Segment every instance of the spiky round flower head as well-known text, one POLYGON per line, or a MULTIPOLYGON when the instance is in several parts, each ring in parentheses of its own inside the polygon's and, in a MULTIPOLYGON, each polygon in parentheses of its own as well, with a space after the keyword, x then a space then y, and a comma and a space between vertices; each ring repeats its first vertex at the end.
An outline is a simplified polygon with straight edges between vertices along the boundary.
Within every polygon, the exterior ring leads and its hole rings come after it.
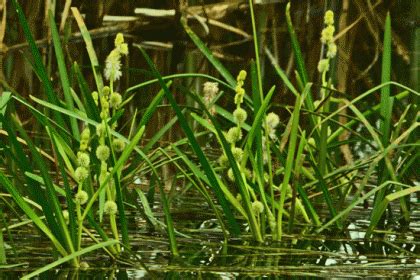
POLYGON ((224 154, 223 154, 218 158, 218 162, 221 167, 227 167, 228 165, 228 159, 226 155, 224 154))
POLYGON ((90 135, 90 131, 88 127, 87 127, 85 128, 84 128, 81 134, 81 139, 84 140, 89 141, 90 135))
POLYGON ((85 204, 88 200, 89 197, 86 191, 82 190, 80 190, 75 196, 75 201, 76 203, 81 205, 85 204))
POLYGON ((263 203, 257 200, 252 203, 252 210, 255 214, 259 214, 263 213, 264 209, 264 207, 263 203))
POLYGON ((113 201, 111 200, 109 200, 105 202, 104 207, 104 211, 105 213, 110 215, 114 215, 118 212, 118 208, 117 204, 113 201))
POLYGON ((241 126, 246 120, 247 118, 247 112, 243 109, 240 107, 239 107, 233 112, 233 116, 235 123, 236 123, 241 126))
POLYGON ((243 154, 244 153, 242 149, 238 147, 233 147, 231 150, 232 154, 236 161, 240 162, 242 160, 243 154))
POLYGON ((241 70, 238 75, 237 78, 238 81, 244 81, 246 79, 247 73, 245 70, 241 70))
POLYGON ((242 133, 240 128, 238 127, 231 127, 226 134, 226 141, 231 144, 238 142, 242 137, 242 133))
POLYGON ((81 183, 88 178, 89 174, 87 168, 81 166, 77 168, 76 169, 74 173, 75 178, 78 183, 81 183))
POLYGON ((279 117, 276 113, 272 112, 270 112, 266 117, 266 122, 267 126, 274 129, 275 128, 279 125, 280 121, 279 117))
POLYGON ((93 99, 96 105, 98 105, 99 96, 97 91, 94 91, 90 94, 92 95, 92 99, 93 99))
POLYGON ((334 58, 336 56, 337 52, 337 45, 333 42, 332 42, 328 44, 328 48, 326 56, 329 58, 334 58))
POLYGON ((110 108, 117 108, 121 105, 122 101, 122 95, 117 92, 113 92, 110 96, 109 102, 110 108))
POLYGON ((232 168, 229 168, 227 174, 229 180, 233 182, 235 181, 234 173, 233 172, 232 168))
POLYGON ((105 67, 104 74, 107 80, 117 81, 122 75, 121 68, 121 56, 119 51, 115 49, 111 51, 111 52, 106 59, 106 65, 105 67))
POLYGON ((327 10, 324 16, 324 21, 325 25, 333 25, 334 23, 334 15, 333 11, 329 10, 327 10))
POLYGON ((104 145, 99 145, 96 151, 96 155, 99 160, 101 161, 105 161, 109 158, 110 154, 110 150, 108 146, 104 145))
POLYGON ((319 73, 323 73, 328 71, 329 69, 329 60, 327 59, 321 59, 318 64, 317 68, 319 73))
POLYGON ((323 29, 321 33, 321 42, 325 44, 327 44, 333 41, 333 36, 335 31, 335 27, 333 25, 329 25, 323 29))
POLYGON ((87 168, 89 166, 90 162, 90 158, 88 154, 84 152, 80 152, 80 150, 77 154, 77 162, 80 167, 84 167, 87 168))
POLYGON ((102 122, 100 123, 96 126, 96 133, 98 137, 101 137, 105 135, 106 131, 106 127, 104 123, 102 122))
POLYGON ((124 150, 125 146, 125 144, 123 140, 121 139, 114 139, 112 143, 112 144, 114 151, 118 152, 122 152, 124 150))

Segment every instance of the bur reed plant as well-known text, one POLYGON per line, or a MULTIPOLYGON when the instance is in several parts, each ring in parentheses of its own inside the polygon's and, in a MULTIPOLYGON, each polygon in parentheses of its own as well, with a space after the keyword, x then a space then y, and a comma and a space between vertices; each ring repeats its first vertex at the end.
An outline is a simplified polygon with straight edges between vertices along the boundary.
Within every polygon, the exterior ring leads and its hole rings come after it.
MULTIPOLYGON (((383 218, 384 211, 394 211, 388 206, 396 200, 400 208, 399 214, 406 223, 410 221, 409 196, 420 190, 407 170, 412 170, 419 155, 418 142, 412 139, 418 129, 418 104, 409 104, 409 97, 418 96, 418 92, 390 80, 391 61, 390 16, 386 19, 381 84, 361 94, 352 100, 348 100, 334 88, 332 69, 336 53, 334 12, 326 10, 321 38, 323 53, 318 65, 321 83, 317 90, 310 81, 290 15, 290 2, 286 7, 285 17, 296 64, 296 87, 277 64, 267 46, 265 52, 276 72, 295 100, 294 106, 286 106, 291 116, 287 119, 280 119, 270 108, 275 90, 274 86, 265 94, 260 67, 259 47, 252 0, 249 4, 252 24, 256 63, 251 62, 251 89, 248 94, 243 87, 247 72, 242 69, 236 80, 189 27, 185 18, 181 20, 186 32, 203 54, 227 82, 222 84, 206 83, 203 89, 204 100, 197 94, 196 99, 206 115, 190 114, 198 123, 217 138, 222 152, 218 160, 212 161, 213 171, 217 173, 217 192, 222 191, 227 201, 246 223, 247 227, 241 229, 242 233, 250 232, 254 240, 261 242, 269 238, 281 241, 284 230, 292 233, 296 222, 311 224, 317 233, 334 228, 342 231, 348 223, 348 218, 353 208, 375 195, 375 201, 370 214, 371 222, 367 230, 366 238, 370 237, 383 218), (376 150, 346 165, 340 160, 340 145, 364 143, 376 150), (236 105, 232 113, 217 105, 218 94, 208 92, 217 90, 221 85, 227 90, 223 93, 236 105), (363 105, 363 101, 380 91, 382 103, 369 108, 363 105), (350 121, 342 124, 338 118, 346 108, 351 109, 350 121), (329 216, 322 216, 319 209, 315 207, 315 202, 324 204, 329 211, 329 216), (218 117, 226 119, 233 124, 224 131, 217 120, 218 117), (347 131, 351 133, 352 141, 340 141, 339 136, 347 131), (393 101, 405 107, 402 111, 393 111, 393 101), (390 92, 391 85, 396 92, 392 98, 390 92), (378 129, 374 124, 378 119, 381 125, 378 129), (356 126, 364 132, 358 134, 356 126)), ((212 184, 201 176, 197 176, 212 188, 212 184)))
POLYGON ((51 11, 49 17, 53 45, 58 68, 60 83, 64 100, 59 99, 59 95, 54 90, 21 8, 17 1, 12 1, 30 48, 35 72, 42 82, 46 100, 31 95, 28 101, 16 92, 2 95, 0 116, 1 130, 0 148, 8 160, 13 163, 0 170, 0 184, 27 217, 51 242, 54 254, 58 259, 26 276, 28 278, 64 263, 69 263, 74 267, 84 267, 88 265, 83 261, 82 256, 96 250, 101 249, 113 259, 118 259, 124 248, 127 253, 130 247, 124 201, 122 173, 124 167, 131 168, 129 158, 134 150, 138 157, 151 164, 147 157, 137 146, 144 132, 146 124, 157 107, 159 95, 146 110, 147 115, 138 124, 132 119, 129 139, 117 132, 118 123, 124 112, 123 106, 132 98, 125 99, 116 90, 115 84, 122 75, 121 62, 122 57, 128 54, 128 46, 122 34, 117 34, 113 48, 106 60, 103 74, 108 84, 104 83, 91 39, 81 16, 77 9, 72 10, 83 36, 89 54, 97 90, 91 91, 79 67, 76 63, 70 68, 66 65, 59 35, 51 11), (36 146, 13 109, 18 104, 23 105, 33 116, 35 121, 44 127, 47 137, 46 146, 36 146), (70 83, 68 72, 69 68, 77 83, 70 83), (110 226, 111 233, 104 229, 107 222, 110 226))

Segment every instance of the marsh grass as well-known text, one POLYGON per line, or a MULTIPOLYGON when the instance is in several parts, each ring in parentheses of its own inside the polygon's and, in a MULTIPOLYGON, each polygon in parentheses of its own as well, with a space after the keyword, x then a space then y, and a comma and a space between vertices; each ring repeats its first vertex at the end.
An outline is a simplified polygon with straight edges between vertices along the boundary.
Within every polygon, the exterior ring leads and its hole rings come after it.
MULTIPOLYGON (((77 63, 67 64, 54 18, 50 10, 48 18, 59 76, 60 96, 52 85, 19 3, 12 0, 31 52, 33 70, 42 82, 45 99, 30 95, 28 99, 16 93, 4 92, 0 97, 0 149, 8 163, 5 170, 0 169, 0 184, 16 205, 50 242, 57 260, 29 274, 28 278, 66 263, 77 268, 84 267, 83 256, 101 249, 113 259, 121 259, 131 254, 126 207, 136 207, 156 231, 166 231, 172 256, 179 256, 177 236, 189 237, 176 229, 172 214, 174 193, 185 195, 192 187, 199 192, 214 213, 226 244, 231 237, 241 237, 251 234, 252 239, 260 243, 270 240, 281 241, 286 233, 293 234, 297 224, 309 225, 317 235, 327 231, 344 231, 349 224, 348 217, 355 208, 375 196, 366 239, 375 234, 378 227, 386 227, 388 216, 398 215, 405 224, 409 223, 411 213, 409 197, 420 190, 415 184, 416 175, 410 174, 418 162, 419 146, 415 136, 418 131, 418 109, 416 104, 409 104, 409 97, 419 97, 418 92, 391 80, 391 27, 389 14, 385 23, 381 83, 350 100, 336 90, 327 71, 322 72, 322 86, 316 86, 310 81, 290 13, 290 3, 286 6, 285 17, 297 70, 293 82, 277 64, 269 49, 260 50, 252 0, 249 4, 254 41, 255 61, 238 74, 229 72, 188 24, 187 18, 181 17, 181 23, 190 39, 222 78, 200 73, 185 73, 163 76, 141 45, 135 45, 129 52, 138 51, 147 63, 154 78, 134 85, 123 92, 121 105, 104 115, 105 90, 114 93, 116 81, 106 82, 89 33, 77 8, 70 9, 84 39, 95 84, 90 85, 77 63), (209 104, 200 92, 184 89, 196 106, 184 106, 176 101, 172 81, 196 78, 217 83, 220 89, 209 104), (275 104, 274 97, 279 91, 276 87, 266 84, 261 72, 262 53, 266 53, 279 79, 285 86, 293 105, 275 104), (142 141, 146 127, 165 99, 175 115, 146 142, 142 141), (40 145, 32 138, 13 110, 15 105, 24 106, 48 138, 40 145), (159 90, 145 109, 126 118, 124 107, 150 85, 159 85, 159 90), (363 142, 373 150, 351 163, 344 163, 340 156, 340 146, 363 142), (86 178, 77 179, 78 152, 84 152, 90 156, 86 178), (161 145, 163 136, 175 128, 178 124, 186 136, 175 142, 161 145), (128 187, 139 175, 148 179, 148 194, 139 189, 129 193, 128 187), (153 200, 155 192, 160 196, 165 222, 154 217, 153 200), (100 160, 94 153, 103 144, 110 148, 109 158, 100 160), (380 103, 368 108, 362 102, 380 91, 380 103), (161 175, 162 168, 169 165, 176 170, 169 180, 161 175), (117 211, 107 216, 106 201, 116 202, 117 211), (275 113, 277 107, 283 107, 289 116, 281 119, 275 113), (83 204, 74 197, 83 191, 89 196, 83 204), (112 144, 116 140, 124 142, 125 148, 118 152, 112 144), (105 126, 105 135, 95 136, 99 125, 105 126), (349 131, 353 139, 342 141, 340 136, 349 131), (341 123, 339 118, 347 110, 348 123, 341 123), (234 104, 235 111, 231 111, 220 100, 234 104), (401 211, 396 212, 389 206, 397 202, 401 211), (208 151, 207 145, 215 146, 216 156, 208 151), (230 132, 236 130, 240 135, 233 141, 230 132), (88 147, 83 148, 86 132, 88 147), (239 111, 247 115, 240 120, 239 111), (117 127, 125 127, 124 133, 117 127)), ((5 262, 4 245, 0 233, 0 263, 5 262)))

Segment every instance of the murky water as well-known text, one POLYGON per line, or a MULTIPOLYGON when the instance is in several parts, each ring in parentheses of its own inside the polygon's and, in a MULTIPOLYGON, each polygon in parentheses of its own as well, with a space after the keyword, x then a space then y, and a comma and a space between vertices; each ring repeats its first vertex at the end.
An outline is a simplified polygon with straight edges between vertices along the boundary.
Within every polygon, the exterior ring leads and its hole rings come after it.
MULTIPOLYGON (((255 244, 246 236, 240 239, 232 239, 226 244, 210 210, 204 208, 206 204, 198 197, 190 197, 181 201, 174 201, 173 217, 177 230, 191 238, 177 237, 180 254, 176 259, 170 256, 168 240, 164 236, 156 232, 148 231, 144 220, 138 216, 138 212, 132 212, 129 216, 132 250, 135 254, 113 262, 106 255, 92 253, 84 258, 91 268, 84 270, 58 269, 42 274, 38 279, 217 279, 277 279, 298 277, 339 279, 370 278, 420 279, 420 204, 414 205, 413 221, 407 229, 399 229, 397 222, 395 228, 367 243, 363 238, 369 221, 364 220, 366 216, 366 209, 359 208, 354 212, 348 231, 343 233, 325 232, 320 235, 311 234, 309 228, 298 226, 297 234, 286 235, 281 243, 268 241, 264 244, 255 244), (140 265, 139 258, 147 266, 151 273, 147 273, 140 265)), ((0 279, 15 279, 53 261, 49 243, 39 235, 35 229, 31 230, 26 227, 12 230, 13 241, 9 240, 5 233, 5 242, 15 247, 7 250, 9 264, 17 266, 0 268, 0 279)), ((163 218, 160 212, 157 217, 163 218)))

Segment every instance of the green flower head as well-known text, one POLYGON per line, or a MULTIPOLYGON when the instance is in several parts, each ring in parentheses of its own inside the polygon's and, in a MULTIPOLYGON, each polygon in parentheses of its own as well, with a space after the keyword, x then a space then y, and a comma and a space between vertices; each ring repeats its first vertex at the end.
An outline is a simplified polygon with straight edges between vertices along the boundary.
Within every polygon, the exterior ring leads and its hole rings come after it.
POLYGON ((118 208, 117 204, 113 201, 111 200, 109 200, 105 202, 104 207, 104 212, 110 215, 114 215, 118 212, 118 208))
POLYGON ((238 142, 242 137, 242 133, 240 128, 238 127, 233 127, 229 129, 225 136, 228 143, 232 144, 238 142))
POLYGON ((104 145, 99 145, 96 151, 96 155, 99 160, 101 161, 105 161, 109 158, 110 154, 110 150, 108 146, 104 145))
POLYGON ((81 183, 89 177, 89 173, 86 167, 81 166, 77 168, 74 173, 75 178, 78 183, 81 183))
POLYGON ((110 95, 109 104, 110 108, 112 108, 116 109, 120 106, 122 102, 122 98, 121 94, 117 93, 118 92, 114 92, 110 95))
POLYGON ((117 152, 122 152, 124 150, 125 146, 125 142, 121 139, 114 139, 112 145, 113 145, 113 149, 117 152))
POLYGON ((235 110, 233 113, 233 117, 235 122, 240 126, 246 121, 247 117, 247 112, 243 109, 240 107, 236 109, 235 110))
POLYGON ((82 205, 86 203, 88 201, 89 197, 86 191, 82 190, 80 191, 75 195, 75 199, 76 203, 82 205))
POLYGON ((78 152, 77 155, 77 162, 80 167, 84 167, 87 168, 89 166, 90 162, 90 158, 88 154, 83 152, 78 152))

